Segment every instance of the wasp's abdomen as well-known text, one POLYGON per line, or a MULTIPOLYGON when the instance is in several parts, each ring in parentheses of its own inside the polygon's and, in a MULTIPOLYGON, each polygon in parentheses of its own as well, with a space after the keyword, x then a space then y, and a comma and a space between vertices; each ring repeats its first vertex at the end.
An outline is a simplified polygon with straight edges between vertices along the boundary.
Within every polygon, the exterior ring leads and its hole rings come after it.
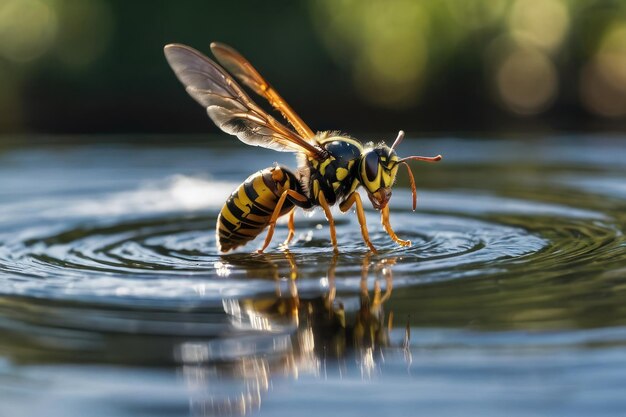
MULTIPOLYGON (((222 208, 217 220, 217 242, 219 251, 226 252, 245 244, 259 235, 268 225, 272 214, 282 193, 288 189, 300 189, 299 184, 294 174, 282 167, 272 167, 260 171, 252 175, 233 192, 222 208)), ((286 214, 295 206, 288 198, 283 204, 280 215, 286 214)))

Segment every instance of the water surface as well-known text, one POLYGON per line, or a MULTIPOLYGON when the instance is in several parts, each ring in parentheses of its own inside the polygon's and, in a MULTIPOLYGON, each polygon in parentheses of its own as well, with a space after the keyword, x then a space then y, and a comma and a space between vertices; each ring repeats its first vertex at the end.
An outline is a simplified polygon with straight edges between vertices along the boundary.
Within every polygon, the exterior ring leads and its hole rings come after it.
POLYGON ((411 248, 397 247, 382 230, 377 213, 368 207, 367 221, 378 255, 365 250, 354 213, 336 216, 341 253, 334 257, 322 213, 296 216, 297 237, 287 252, 279 247, 287 228, 280 226, 266 255, 253 254, 259 240, 225 257, 216 253, 214 227, 218 212, 229 193, 251 173, 277 162, 294 166, 294 157, 213 138, 109 138, 5 139, 0 160, 0 416, 129 416, 294 415, 359 415, 389 412, 401 415, 613 416, 626 414, 623 388, 626 384, 626 238, 626 143, 624 139, 595 136, 509 140, 435 139, 403 142, 400 154, 444 154, 444 163, 415 165, 419 209, 412 213, 407 178, 401 173, 391 201, 391 222, 400 237, 414 242, 411 248))

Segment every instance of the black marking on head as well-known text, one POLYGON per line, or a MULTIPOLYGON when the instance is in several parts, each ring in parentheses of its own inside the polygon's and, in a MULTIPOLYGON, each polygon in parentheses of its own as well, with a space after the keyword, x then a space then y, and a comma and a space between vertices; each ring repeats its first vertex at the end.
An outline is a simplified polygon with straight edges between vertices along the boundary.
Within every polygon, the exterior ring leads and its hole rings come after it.
POLYGON ((378 174, 379 161, 379 157, 378 152, 374 151, 367 153, 364 159, 365 172, 368 180, 371 182, 375 180, 378 174))

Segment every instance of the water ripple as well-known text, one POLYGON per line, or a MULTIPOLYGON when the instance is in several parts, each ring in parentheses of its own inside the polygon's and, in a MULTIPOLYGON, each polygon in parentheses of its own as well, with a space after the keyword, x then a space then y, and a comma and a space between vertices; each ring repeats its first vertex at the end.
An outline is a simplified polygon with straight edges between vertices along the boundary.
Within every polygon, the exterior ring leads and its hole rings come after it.
MULTIPOLYGON (((219 206, 204 198, 174 198, 178 195, 214 195, 224 189, 224 184, 200 179, 177 176, 162 182, 160 187, 152 184, 135 191, 105 196, 99 201, 74 198, 62 224, 40 225, 4 235, 0 253, 0 270, 19 279, 3 279, 0 283, 0 293, 76 299, 96 296, 131 300, 137 298, 160 299, 218 299, 223 293, 213 290, 222 286, 224 273, 231 278, 231 290, 241 296, 251 295, 255 291, 270 291, 272 287, 266 272, 258 273, 263 267, 250 268, 244 257, 268 267, 267 258, 247 254, 254 249, 254 243, 231 255, 221 256, 216 252, 213 228, 219 206), (193 289, 201 284, 205 289, 201 294, 193 289), (253 279, 259 279, 258 285, 250 285, 253 279), (110 215, 102 222, 102 213, 110 215), (159 206, 149 202, 163 201, 159 206)), ((574 261, 591 252, 596 255, 609 248, 619 232, 606 219, 606 214, 587 209, 542 202, 534 202, 455 190, 420 195, 424 203, 416 214, 402 206, 410 197, 405 190, 398 190, 392 204, 392 221, 399 235, 414 242, 412 248, 402 248, 392 243, 377 222, 376 212, 367 212, 373 241, 380 250, 379 259, 394 258, 397 285, 409 285, 505 271, 512 265, 522 264, 531 269, 541 268, 548 263, 574 261)), ((297 263, 303 264, 300 277, 317 277, 319 269, 307 267, 311 255, 331 257, 326 223, 320 214, 298 218, 298 235, 291 249, 297 263)), ((354 215, 344 215, 337 218, 341 259, 349 263, 363 257, 365 252, 354 215)), ((358 287, 358 279, 345 279, 339 284, 345 288, 358 287)), ((281 255, 272 248, 270 258, 280 263, 281 255)), ((278 231, 275 241, 280 242, 285 236, 284 226, 278 231)), ((318 281, 304 281, 304 288, 315 288, 318 281)), ((342 269, 347 273, 353 273, 359 262, 342 269)))

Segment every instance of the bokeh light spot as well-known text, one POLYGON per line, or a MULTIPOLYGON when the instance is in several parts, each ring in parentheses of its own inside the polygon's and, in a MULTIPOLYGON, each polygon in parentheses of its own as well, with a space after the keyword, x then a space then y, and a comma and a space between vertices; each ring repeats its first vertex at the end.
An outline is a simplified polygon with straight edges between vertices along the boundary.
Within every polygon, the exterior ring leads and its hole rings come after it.
MULTIPOLYGON (((446 11, 455 24, 461 26, 465 29, 472 30, 482 29, 488 26, 496 24, 503 16, 508 9, 509 0, 465 0, 461 1, 457 0, 441 0, 446 7, 446 11)), ((455 27, 451 24, 450 30, 455 27)))
POLYGON ((40 0, 0 0, 0 56, 14 62, 27 62, 37 58, 46 52, 55 41, 57 30, 57 17, 53 9, 47 4, 40 0))
POLYGON ((592 112, 605 117, 618 117, 626 115, 626 23, 622 22, 613 26, 607 30, 598 50, 592 60, 584 68, 581 73, 580 86, 581 98, 585 106, 592 112))
POLYGON ((80 2, 70 1, 59 1, 58 6, 61 29, 59 33, 59 39, 56 49, 57 56, 67 67, 78 69, 86 67, 100 57, 109 43, 113 29, 114 20, 109 5, 101 0, 81 0, 80 2))
POLYGON ((544 53, 534 49, 517 47, 510 51, 497 67, 496 78, 496 84, 499 95, 505 105, 512 111, 519 114, 528 115, 536 114, 546 110, 555 98, 558 88, 558 76, 553 63, 544 53))
POLYGON ((350 70, 358 93, 371 103, 385 107, 403 107, 411 104, 419 92, 428 60, 428 44, 426 35, 429 29, 429 16, 420 3, 408 0, 400 0, 391 2, 380 0, 372 0, 364 2, 349 0, 338 1, 327 0, 313 3, 318 29, 330 53, 337 62, 350 70))
POLYGON ((552 51, 561 45, 568 31, 570 23, 569 11, 565 2, 561 0, 517 0, 513 5, 510 14, 509 23, 512 34, 519 42, 529 42, 538 47, 544 48, 545 50, 552 51))

